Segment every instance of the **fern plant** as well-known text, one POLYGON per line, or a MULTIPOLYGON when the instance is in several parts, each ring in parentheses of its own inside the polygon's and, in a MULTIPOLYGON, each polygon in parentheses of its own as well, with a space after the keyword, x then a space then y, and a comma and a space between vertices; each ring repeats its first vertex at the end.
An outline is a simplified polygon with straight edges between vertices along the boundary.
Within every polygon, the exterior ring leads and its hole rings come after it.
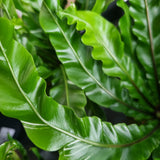
POLYGON ((123 9, 124 14, 119 21, 118 27, 115 26, 101 16, 101 14, 109 5, 113 1, 99 0, 88 3, 91 1, 77 1, 77 10, 75 5, 71 5, 68 9, 63 9, 64 1, 57 0, 29 1, 9 1, 1 0, 1 7, 0 30, 0 112, 7 116, 19 119, 22 123, 28 136, 35 145, 45 150, 51 151, 55 151, 59 150, 59 160, 135 160, 135 155, 137 160, 147 160, 151 155, 154 160, 159 159, 160 129, 159 121, 160 117, 160 36, 159 28, 160 24, 160 2, 157 0, 129 0, 129 6, 122 0, 117 0, 117 5, 123 9), (100 106, 108 108, 117 112, 121 112, 134 120, 132 124, 119 123, 114 125, 109 122, 101 120, 101 117, 92 116, 88 116, 84 107, 89 107, 86 100, 95 102, 95 107, 100 106), (21 10, 23 15, 22 18, 18 18, 15 9, 21 10), (12 10, 8 9, 12 6, 12 10))

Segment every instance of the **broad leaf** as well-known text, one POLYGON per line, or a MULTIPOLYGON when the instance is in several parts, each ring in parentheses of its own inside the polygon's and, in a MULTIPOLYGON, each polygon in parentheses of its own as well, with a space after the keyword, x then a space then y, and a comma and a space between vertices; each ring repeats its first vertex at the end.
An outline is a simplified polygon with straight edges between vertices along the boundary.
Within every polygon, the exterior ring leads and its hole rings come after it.
MULTIPOLYGON (((149 158, 148 154, 149 155, 150 153, 146 150, 148 150, 147 148, 144 152, 144 148, 149 146, 151 150, 153 143, 157 143, 156 141, 152 139, 151 141, 145 141, 145 147, 144 147, 144 143, 139 141, 138 145, 137 143, 136 145, 136 141, 134 145, 130 144, 129 143, 124 146, 111 146, 107 148, 108 149, 102 147, 102 148, 93 147, 93 146, 81 143, 78 142, 80 141, 74 141, 76 142, 67 145, 60 153, 60 160, 68 160, 72 159, 77 160, 81 160, 85 159, 92 160, 100 160, 98 159, 105 160, 121 160, 119 159, 126 160, 135 160, 135 156, 136 156, 136 160, 145 160, 149 158)), ((126 127, 126 126, 121 125, 121 127, 119 126, 115 126, 116 129, 117 127, 117 131, 122 133, 126 132, 127 133, 126 136, 127 139, 131 136, 126 127)), ((108 136, 110 135, 111 137, 110 138, 114 141, 115 139, 113 135, 114 134, 116 134, 115 130, 112 130, 109 126, 110 130, 108 136)), ((137 126, 132 125, 131 128, 136 130, 137 132, 137 126)), ((120 139, 122 138, 120 137, 119 137, 120 139)))
MULTIPOLYGON (((116 111, 121 111, 124 113, 137 119, 141 119, 142 113, 147 113, 152 112, 152 109, 143 106, 141 110, 139 105, 132 100, 128 95, 127 90, 123 89, 121 85, 120 86, 120 81, 116 78, 112 78, 104 75, 101 68, 101 63, 94 61, 91 57, 91 48, 84 46, 81 42, 80 38, 81 36, 74 30, 74 26, 70 27, 64 24, 67 22, 60 20, 45 3, 44 4, 41 10, 40 17, 40 21, 41 25, 45 31, 49 36, 51 42, 56 51, 57 55, 59 59, 64 65, 67 74, 69 79, 75 84, 84 90, 87 96, 93 101, 100 105, 105 107, 109 107, 116 111)), ((146 118, 149 117, 145 114, 146 115, 142 118, 146 118)))
MULTIPOLYGON (((116 160, 121 159, 127 160, 128 159, 132 160, 135 154, 142 153, 137 155, 137 160, 147 159, 151 153, 159 144, 159 126, 157 121, 152 121, 147 125, 143 125, 139 126, 135 124, 127 126, 124 124, 113 125, 107 122, 103 122, 99 119, 95 117, 78 118, 72 111, 72 110, 64 106, 58 104, 51 98, 46 96, 45 91, 45 82, 39 77, 31 56, 22 45, 13 40, 9 31, 8 34, 4 40, 0 38, 0 111, 5 115, 16 118, 22 121, 28 135, 35 144, 41 148, 52 151, 64 148, 64 152, 61 153, 62 159, 94 159, 98 156, 97 152, 101 153, 101 159, 112 159, 116 160), (93 153, 89 158, 87 151, 93 153)), ((0 25, 6 28, 11 27, 7 19, 0 19, 0 25)), ((5 29, 3 27, 3 31, 0 35, 6 35, 5 29)))
POLYGON ((115 26, 111 24, 111 23, 107 21, 99 15, 93 12, 87 11, 76 11, 76 10, 73 5, 72 7, 65 11, 61 11, 60 13, 62 17, 67 17, 68 19, 68 24, 72 24, 77 23, 77 27, 76 25, 77 30, 85 30, 85 32, 82 37, 82 40, 84 44, 88 45, 93 47, 92 55, 94 59, 103 61, 103 69, 104 73, 110 76, 114 77, 118 77, 120 80, 122 85, 129 90, 129 94, 134 98, 138 99, 140 103, 149 108, 149 107, 154 108, 155 102, 154 98, 151 98, 151 94, 150 89, 145 83, 143 77, 142 79, 142 74, 134 62, 131 58, 124 54, 124 47, 119 33, 115 26))
POLYGON ((130 13, 131 15, 134 19, 133 33, 137 36, 138 40, 137 45, 137 56, 140 62, 145 69, 146 73, 146 77, 149 81, 150 88, 152 89, 152 96, 153 96, 155 100, 156 106, 160 106, 160 55, 159 57, 160 51, 160 33, 158 27, 156 27, 160 25, 160 12, 159 7, 160 9, 160 4, 158 0, 153 1, 151 0, 140 0, 142 1, 134 0, 130 0, 130 5, 131 3, 130 9, 130 13))

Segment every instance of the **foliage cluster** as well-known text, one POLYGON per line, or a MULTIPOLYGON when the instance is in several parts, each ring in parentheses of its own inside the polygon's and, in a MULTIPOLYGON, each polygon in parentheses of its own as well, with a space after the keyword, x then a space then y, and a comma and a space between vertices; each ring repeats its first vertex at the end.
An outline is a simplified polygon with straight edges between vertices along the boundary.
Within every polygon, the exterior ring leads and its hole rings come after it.
POLYGON ((76 3, 65 9, 65 0, 0 0, 0 108, 0 112, 4 115, 18 119, 22 122, 28 136, 32 141, 36 145, 42 149, 50 151, 55 151, 59 150, 59 160, 135 160, 135 155, 137 160, 147 160, 151 155, 154 160, 160 159, 160 126, 159 122, 160 116, 160 32, 159 28, 160 24, 160 4, 159 0, 129 0, 129 6, 122 0, 117 0, 117 5, 123 9, 124 14, 119 21, 118 26, 114 26, 113 24, 102 17, 101 13, 106 10, 109 5, 113 0, 98 0, 94 1, 84 0, 77 0, 76 3), (120 123, 115 125, 105 121, 103 111, 101 107, 108 108, 117 112, 121 112, 133 119, 131 124, 120 123))

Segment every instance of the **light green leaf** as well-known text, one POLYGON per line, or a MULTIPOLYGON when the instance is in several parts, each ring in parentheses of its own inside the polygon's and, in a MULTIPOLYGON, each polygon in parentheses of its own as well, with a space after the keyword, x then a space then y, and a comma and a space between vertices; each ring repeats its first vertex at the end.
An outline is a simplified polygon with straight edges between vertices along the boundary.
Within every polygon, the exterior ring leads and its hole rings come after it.
POLYGON ((134 20, 133 33, 137 36, 138 40, 137 45, 137 56, 140 62, 144 68, 146 72, 146 78, 148 79, 150 87, 152 91, 152 96, 154 97, 156 106, 160 106, 160 46, 160 34, 159 30, 160 22, 160 5, 159 1, 155 0, 156 1, 148 0, 144 0, 140 1, 136 0, 130 0, 130 5, 131 3, 130 9, 130 13, 134 20))
POLYGON ((151 95, 149 91, 150 89, 145 83, 143 77, 142 79, 142 74, 134 62, 131 58, 124 54, 124 46, 121 40, 120 34, 116 28, 116 27, 99 15, 93 12, 89 11, 76 11, 76 10, 73 6, 68 9, 68 10, 60 12, 62 17, 67 17, 68 21, 68 24, 72 24, 77 23, 77 27, 76 25, 77 30, 85 30, 85 32, 82 37, 82 40, 84 44, 88 45, 93 47, 92 55, 94 59, 103 61, 103 69, 104 73, 108 75, 113 77, 117 77, 121 80, 121 84, 126 88, 129 90, 129 94, 134 98, 138 99, 140 104, 141 102, 147 108, 152 107, 150 108, 154 108, 154 102, 155 104, 154 98, 151 98, 151 95))
MULTIPOLYGON (((31 56, 22 45, 11 39, 4 42, 9 42, 9 44, 3 45, 4 43, 3 39, 0 39, 0 91, 0 110, 4 115, 16 118, 22 121, 28 135, 31 140, 38 146, 43 149, 53 151, 65 147, 61 155, 66 159, 86 159, 94 159, 94 156, 97 157, 94 153, 102 152, 101 159, 108 159, 112 157, 116 160, 122 159, 126 160, 128 159, 132 160, 135 154, 142 153, 137 155, 137 160, 144 160, 148 158, 153 150, 159 145, 159 126, 157 121, 152 121, 147 124, 149 125, 143 125, 139 126, 135 124, 127 126, 124 124, 113 125, 107 122, 103 122, 99 119, 95 117, 78 118, 71 109, 56 103, 52 98, 46 96, 45 89, 45 82, 39 77, 31 56), (89 154, 92 150, 94 155, 90 157, 88 157, 87 150, 89 154), (81 150, 77 150, 77 155, 75 151, 76 147, 81 147, 81 150), (66 155, 67 150, 73 154, 66 155), (127 152, 127 157, 124 156, 127 152), (119 155, 116 158, 115 155, 119 155)), ((1 19, 0 26, 8 27, 7 20, 1 19)))
POLYGON ((91 57, 91 48, 85 46, 81 43, 80 36, 77 32, 75 32, 74 26, 70 27, 65 25, 66 21, 62 21, 54 14, 52 12, 46 4, 44 4, 41 10, 40 17, 40 23, 44 30, 49 36, 51 42, 56 51, 57 55, 59 59, 64 65, 67 74, 69 79, 75 84, 79 87, 83 89, 88 97, 93 101, 100 105, 105 107, 109 107, 116 111, 120 111, 124 113, 137 119, 144 117, 148 118, 147 114, 143 117, 142 115, 146 112, 151 112, 153 111, 143 105, 143 110, 139 110, 140 106, 135 103, 132 99, 128 97, 128 93, 127 90, 123 90, 120 85, 119 80, 116 78, 107 77, 102 71, 101 67, 101 63, 94 61, 91 57))
POLYGON ((104 11, 106 10, 110 3, 114 1, 115 0, 96 0, 96 2, 92 10, 93 11, 100 14, 104 11))
POLYGON ((13 37, 14 30, 13 26, 9 21, 4 18, 0 18, 1 29, 0 30, 0 39, 3 39, 3 41, 1 42, 3 46, 7 46, 10 42, 13 37), (8 32, 7 33, 7 34, 4 33, 8 32))

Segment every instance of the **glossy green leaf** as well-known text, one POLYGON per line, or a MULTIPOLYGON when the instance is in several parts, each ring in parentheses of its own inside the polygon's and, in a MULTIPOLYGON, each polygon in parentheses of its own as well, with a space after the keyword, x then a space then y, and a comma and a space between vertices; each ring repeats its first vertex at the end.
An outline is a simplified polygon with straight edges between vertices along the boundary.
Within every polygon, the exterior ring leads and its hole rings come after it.
MULTIPOLYGON (((73 143, 69 144, 66 146, 64 148, 60 153, 60 160, 68 160, 72 159, 77 160, 81 160, 85 159, 92 160, 99 160, 97 159, 106 160, 121 160, 119 159, 126 160, 135 160, 135 154, 137 160, 145 160, 149 158, 149 154, 151 154, 147 151, 148 149, 145 151, 144 150, 144 144, 143 142, 139 142, 137 145, 136 142, 133 146, 130 144, 125 145, 127 146, 121 146, 122 148, 122 150, 117 146, 108 147, 107 149, 102 147, 102 148, 93 147, 93 146, 81 143, 80 144, 78 140, 73 143)), ((118 128, 120 127, 119 125, 115 125, 115 129, 116 128, 118 132, 128 132, 128 128, 126 128, 126 126, 121 125, 122 128, 118 128)), ((157 142, 152 139, 151 141, 145 142, 147 148, 149 146, 150 150, 153 146, 153 140, 155 144, 157 142)), ((132 126, 128 127, 134 129, 137 131, 137 126, 132 125, 132 126)), ((117 134, 116 133, 114 129, 109 127, 111 132, 113 132, 113 134, 117 134)), ((130 134, 126 134, 126 138, 128 139, 131 135, 130 134)), ((112 138, 113 142, 114 140, 114 135, 112 138)), ((110 133, 109 135, 111 136, 112 134, 110 133)), ((119 137, 120 139, 122 138, 120 137, 119 137)))
MULTIPOLYGON (((51 76, 52 72, 53 66, 57 67, 58 61, 54 51, 51 46, 49 41, 47 35, 45 35, 39 23, 39 12, 41 5, 42 1, 33 0, 30 5, 29 1, 24 1, 26 2, 20 1, 14 1, 15 4, 17 8, 18 8, 22 15, 21 18, 19 18, 22 22, 20 27, 19 25, 19 28, 14 27, 16 28, 15 36, 17 41, 18 41, 30 52, 33 57, 35 64, 38 69, 39 74, 45 79, 51 76), (28 5, 30 6, 31 10, 26 10, 25 6, 28 5), (44 54, 45 51, 45 56, 44 54)), ((14 25, 16 24, 14 23, 13 23, 14 25)))
POLYGON ((83 91, 72 83, 73 82, 69 81, 65 72, 65 70, 62 65, 61 67, 55 70, 54 71, 53 75, 52 86, 49 92, 49 95, 55 100, 59 103, 67 106, 72 108, 75 113, 79 116, 82 117, 86 115, 85 110, 84 108, 87 102, 86 99, 84 92, 85 91, 83 91))
POLYGON ((40 21, 41 25, 45 31, 49 36, 51 42, 56 51, 57 55, 59 59, 64 65, 67 74, 69 79, 75 84, 84 90, 87 96, 93 101, 100 105, 105 107, 109 107, 116 111, 120 111, 124 113, 137 119, 141 119, 142 117, 148 118, 147 114, 144 112, 152 112, 151 109, 144 106, 139 111, 140 106, 135 103, 128 95, 127 90, 122 89, 119 80, 116 78, 107 77, 102 71, 101 67, 101 63, 94 61, 91 57, 91 48, 84 46, 81 42, 80 38, 81 36, 75 31, 74 26, 70 27, 64 24, 67 22, 61 20, 54 14, 52 12, 46 4, 44 4, 41 10, 40 17, 40 21), (143 113, 145 116, 143 117, 143 113))
POLYGON ((96 2, 92 10, 93 11, 100 14, 106 10, 110 3, 114 1, 115 0, 96 0, 96 2))
MULTIPOLYGON (((0 110, 4 115, 16 118, 22 121, 28 135, 31 140, 38 146, 43 149, 52 151, 64 148, 64 150, 61 154, 62 159, 94 159, 98 156, 97 152, 101 153, 101 159, 111 159, 118 160, 123 158, 125 160, 129 159, 132 160, 135 154, 142 153, 137 155, 137 160, 144 160, 148 158, 153 150, 159 145, 159 126, 157 121, 151 121, 146 125, 139 126, 135 124, 131 125, 120 124, 114 125, 106 122, 102 122, 99 118, 93 117, 78 118, 71 109, 56 103, 52 98, 46 96, 45 89, 45 82, 39 77, 31 56, 22 45, 12 39, 8 35, 9 39, 4 41, 0 39, 0 91, 0 110), (89 154, 92 150, 93 155, 88 157, 87 150, 89 154), (76 148, 77 152, 74 152, 76 148)), ((4 25, 7 29, 9 23, 6 19, 1 19, 0 26, 4 25)))
POLYGON ((130 13, 131 15, 134 19, 133 33, 137 36, 138 40, 137 45, 137 56, 140 62, 145 69, 146 73, 146 78, 148 79, 150 87, 152 90, 152 96, 157 100, 155 100, 156 106, 160 105, 160 55, 159 57, 160 51, 160 34, 159 30, 160 20, 160 11, 159 9, 160 5, 159 1, 155 0, 156 1, 148 0, 144 0, 140 1, 136 0, 131 0, 130 3, 131 4, 130 9, 130 13))
POLYGON ((88 11, 75 11, 77 10, 73 6, 68 9, 68 10, 60 12, 62 17, 67 17, 68 19, 68 24, 72 24, 77 23, 77 27, 76 25, 77 30, 85 30, 85 32, 82 37, 82 40, 84 44, 88 45, 93 47, 92 56, 93 58, 97 60, 101 60, 103 63, 103 69, 104 73, 110 76, 114 77, 118 77, 120 80, 122 85, 129 90, 129 94, 134 98, 138 99, 140 104, 141 103, 147 108, 152 107, 150 108, 154 108, 155 101, 154 100, 151 96, 150 88, 146 85, 143 78, 142 79, 142 74, 134 62, 131 58, 124 54, 124 46, 121 40, 120 34, 119 33, 115 26, 96 13, 88 11))

